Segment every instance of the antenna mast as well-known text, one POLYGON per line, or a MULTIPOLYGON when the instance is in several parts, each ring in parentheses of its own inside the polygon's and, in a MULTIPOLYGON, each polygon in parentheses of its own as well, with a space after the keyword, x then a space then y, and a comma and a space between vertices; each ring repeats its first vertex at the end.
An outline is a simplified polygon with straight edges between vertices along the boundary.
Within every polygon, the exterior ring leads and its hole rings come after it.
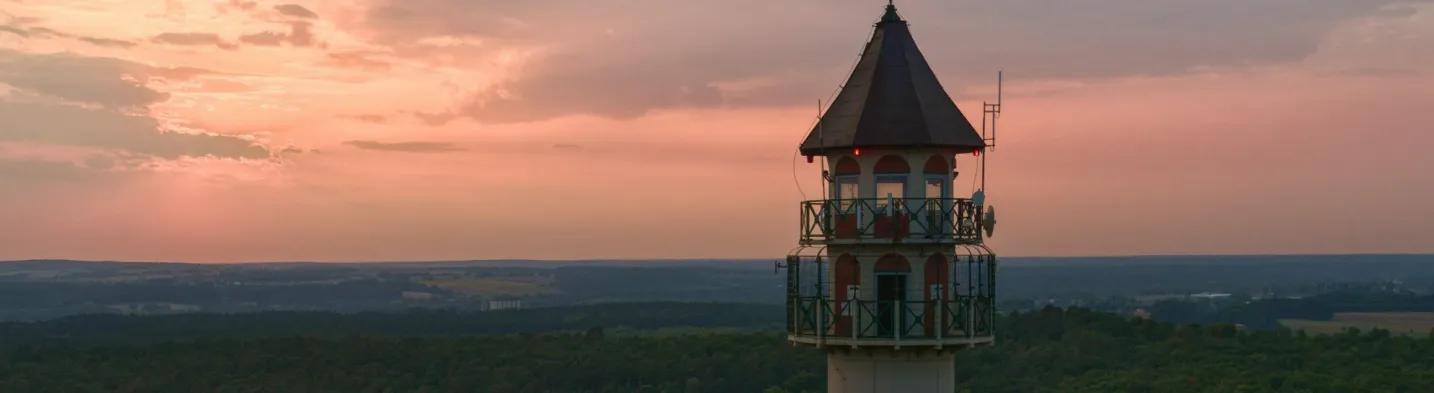
MULTIPOLYGON (((986 143, 987 147, 986 152, 994 152, 996 144, 996 122, 1001 112, 1001 107, 1003 87, 1003 71, 998 71, 998 91, 996 103, 990 103, 983 101, 982 138, 986 143), (986 127, 988 120, 989 116, 990 132, 988 137, 986 127)), ((983 192, 985 188, 986 172, 986 154, 980 155, 980 175, 981 189, 983 192)))

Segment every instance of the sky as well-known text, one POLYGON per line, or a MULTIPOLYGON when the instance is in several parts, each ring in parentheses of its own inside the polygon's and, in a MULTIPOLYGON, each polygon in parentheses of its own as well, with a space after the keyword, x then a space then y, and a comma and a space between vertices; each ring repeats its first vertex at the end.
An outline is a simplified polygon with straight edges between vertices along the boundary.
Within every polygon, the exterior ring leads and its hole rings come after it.
MULTIPOLYGON (((0 259, 52 258, 190 262, 650 258, 780 258, 797 244, 798 201, 819 196, 819 168, 794 156, 822 101, 844 80, 886 2, 877 0, 525 0, 291 0, 0 0, 0 259)), ((1080 0, 903 0, 895 2, 946 89, 975 122, 983 100, 994 100, 997 70, 1006 74, 998 147, 988 155, 987 201, 1000 212, 992 247, 1004 256, 1289 253, 1434 253, 1434 126, 1434 0, 1080 0)))

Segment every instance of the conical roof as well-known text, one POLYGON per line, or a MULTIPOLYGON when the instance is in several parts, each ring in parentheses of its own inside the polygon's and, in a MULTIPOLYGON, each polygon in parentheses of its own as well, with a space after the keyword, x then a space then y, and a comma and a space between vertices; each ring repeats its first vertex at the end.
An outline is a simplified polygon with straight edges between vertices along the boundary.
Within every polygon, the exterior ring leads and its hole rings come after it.
POLYGON ((828 150, 842 150, 864 147, 947 147, 962 153, 984 148, 986 144, 976 130, 947 94, 918 48, 910 32, 908 24, 897 15, 894 5, 888 5, 856 67, 839 94, 800 147, 801 153, 808 156, 819 155, 828 150))

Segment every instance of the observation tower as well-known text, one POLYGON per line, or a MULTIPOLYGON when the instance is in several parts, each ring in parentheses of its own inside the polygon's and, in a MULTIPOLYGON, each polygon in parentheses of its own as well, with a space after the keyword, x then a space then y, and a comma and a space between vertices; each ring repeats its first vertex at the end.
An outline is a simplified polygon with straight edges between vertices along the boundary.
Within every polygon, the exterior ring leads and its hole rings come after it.
POLYGON ((847 82, 799 148, 809 163, 823 162, 823 199, 800 202, 799 247, 777 266, 787 272, 787 332, 790 343, 823 349, 827 355, 829 393, 948 393, 954 391, 955 353, 963 348, 993 344, 996 256, 983 242, 994 231, 994 211, 984 201, 984 154, 995 146, 995 119, 1000 113, 999 92, 996 103, 983 103, 981 130, 973 126, 944 90, 917 47, 907 24, 889 3, 847 82), (980 168, 957 182, 956 156, 973 154, 980 168), (991 117, 988 138, 986 117, 991 117))

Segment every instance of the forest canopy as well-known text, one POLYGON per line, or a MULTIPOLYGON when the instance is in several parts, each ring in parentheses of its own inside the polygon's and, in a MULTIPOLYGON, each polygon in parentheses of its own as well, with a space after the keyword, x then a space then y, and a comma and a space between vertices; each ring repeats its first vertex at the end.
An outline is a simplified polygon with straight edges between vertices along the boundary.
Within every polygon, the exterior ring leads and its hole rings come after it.
MULTIPOLYGON (((127 317, 125 329, 81 329, 84 319, 1 325, 7 333, 28 329, 30 336, 0 347, 0 392, 519 392, 819 392, 825 389, 825 362, 820 350, 790 345, 769 329, 732 332, 781 321, 780 307, 721 304, 671 304, 577 306, 540 318, 532 314, 499 312, 443 315, 429 311, 389 314, 286 313, 189 316, 190 320, 167 317, 127 317), (146 330, 183 332, 187 323, 212 326, 175 339, 156 338, 146 330), (678 330, 701 322, 699 316, 748 322, 678 330), (554 325, 552 318, 599 314, 602 319, 554 325), (305 329, 253 329, 280 319, 305 329), (619 326, 641 326, 644 333, 617 333, 619 326), (489 320, 480 324, 453 324, 458 319, 489 320), (368 325, 382 316, 389 324, 368 325)), ((1314 335, 1282 329, 1249 332, 1230 325, 1176 325, 1079 309, 1050 308, 1001 317, 997 346, 968 350, 958 355, 958 386, 970 392, 1434 392, 1434 340, 1375 331, 1314 335)))

